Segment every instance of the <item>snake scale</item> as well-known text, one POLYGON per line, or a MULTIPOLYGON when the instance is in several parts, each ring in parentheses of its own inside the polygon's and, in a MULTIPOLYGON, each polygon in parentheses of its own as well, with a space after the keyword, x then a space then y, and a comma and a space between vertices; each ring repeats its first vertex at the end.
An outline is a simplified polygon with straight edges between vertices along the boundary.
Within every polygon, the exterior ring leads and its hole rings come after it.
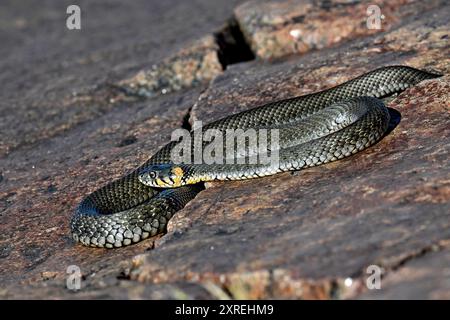
POLYGON ((380 140, 387 131, 389 120, 389 113, 381 99, 400 92, 424 80, 438 77, 439 75, 405 66, 389 66, 376 69, 337 86, 315 93, 274 102, 232 115, 209 124, 202 129, 217 129, 223 131, 227 129, 276 128, 280 131, 279 151, 279 160, 277 164, 173 164, 171 160, 171 151, 178 142, 172 141, 162 148, 141 166, 125 176, 102 187, 85 197, 78 206, 71 222, 71 229, 74 240, 88 246, 110 248, 126 246, 165 231, 168 221, 174 213, 182 208, 202 190, 202 184, 194 184, 201 181, 246 179, 271 175, 280 172, 303 169, 347 157, 366 148, 380 140))

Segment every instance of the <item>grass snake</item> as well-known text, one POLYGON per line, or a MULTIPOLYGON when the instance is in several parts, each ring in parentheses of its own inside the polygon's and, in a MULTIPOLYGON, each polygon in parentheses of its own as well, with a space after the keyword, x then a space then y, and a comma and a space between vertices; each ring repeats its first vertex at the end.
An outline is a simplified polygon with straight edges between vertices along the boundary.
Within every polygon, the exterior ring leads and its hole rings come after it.
MULTIPOLYGON (((438 77, 439 75, 404 66, 389 66, 374 70, 330 89, 306 95, 273 102, 232 115, 206 125, 202 130, 217 129, 224 133, 226 129, 249 129, 253 128, 278 129, 279 135, 278 155, 280 160, 275 164, 254 164, 248 160, 252 157, 248 154, 244 164, 173 164, 171 160, 171 151, 178 142, 174 141, 167 144, 140 167, 125 176, 102 187, 85 197, 78 206, 71 222, 72 237, 86 246, 111 248, 129 245, 155 235, 164 231, 170 218, 198 194, 203 188, 199 181, 230 180, 239 180, 267 176, 280 172, 303 169, 347 157, 372 145, 382 138, 388 128, 389 113, 381 99, 402 91, 424 80, 438 77)), ((242 151, 235 149, 234 156, 242 151)))

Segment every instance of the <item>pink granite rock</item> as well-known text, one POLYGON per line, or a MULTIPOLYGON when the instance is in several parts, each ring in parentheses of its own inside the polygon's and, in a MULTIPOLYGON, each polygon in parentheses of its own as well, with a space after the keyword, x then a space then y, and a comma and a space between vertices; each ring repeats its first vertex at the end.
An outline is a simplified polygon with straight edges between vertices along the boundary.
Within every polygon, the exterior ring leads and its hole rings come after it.
MULTIPOLYGON (((330 10, 342 10, 348 15, 362 5, 342 1, 331 8, 323 6, 313 14, 328 18, 313 30, 314 39, 328 39, 320 50, 303 52, 271 63, 261 59, 229 66, 217 76, 217 63, 211 64, 211 82, 146 99, 130 97, 108 86, 162 61, 217 30, 235 12, 239 22, 253 10, 278 27, 310 7, 288 10, 289 6, 279 1, 282 10, 266 1, 256 8, 254 2, 242 6, 230 1, 201 1, 210 14, 205 17, 185 16, 185 2, 161 4, 160 13, 166 14, 165 26, 147 26, 149 19, 141 11, 144 2, 129 6, 123 22, 134 30, 129 33, 116 26, 119 36, 110 31, 89 39, 70 34, 71 41, 80 45, 76 61, 70 60, 50 39, 65 39, 66 33, 58 31, 49 39, 44 31, 36 27, 37 38, 46 41, 49 58, 39 55, 36 61, 29 62, 33 46, 22 47, 8 38, 11 52, 2 64, 2 101, 0 177, 0 263, 0 298, 136 299, 239 298, 335 299, 356 298, 447 298, 449 294, 447 266, 450 233, 450 116, 449 112, 450 64, 448 5, 444 2, 393 1, 389 6, 395 23, 380 31, 357 30, 350 18, 350 33, 337 42, 330 38, 330 10), (249 181, 211 184, 169 222, 168 233, 125 248, 106 250, 83 247, 71 241, 69 223, 75 207, 84 195, 138 166, 169 140, 172 130, 186 125, 186 119, 208 122, 263 103, 325 89, 380 66, 401 64, 444 73, 444 77, 424 82, 404 92, 389 104, 393 116, 392 131, 376 145, 347 159, 296 173, 249 181), (67 290, 67 267, 77 265, 82 275, 80 291, 67 290), (368 269, 373 264, 382 270, 381 291, 367 288, 368 269), (156 51, 152 37, 162 42, 156 51), (146 62, 149 56, 156 61, 146 62)), ((26 40, 35 21, 30 16, 47 17, 49 8, 44 6, 29 13, 26 23, 16 23, 12 8, 3 24, 26 40)), ((290 52, 280 42, 254 51, 262 58, 269 52, 290 52)), ((115 23, 106 19, 99 27, 106 25, 115 23)), ((309 22, 296 19, 301 26, 309 22)), ((117 10, 124 11, 119 0, 117 10)))

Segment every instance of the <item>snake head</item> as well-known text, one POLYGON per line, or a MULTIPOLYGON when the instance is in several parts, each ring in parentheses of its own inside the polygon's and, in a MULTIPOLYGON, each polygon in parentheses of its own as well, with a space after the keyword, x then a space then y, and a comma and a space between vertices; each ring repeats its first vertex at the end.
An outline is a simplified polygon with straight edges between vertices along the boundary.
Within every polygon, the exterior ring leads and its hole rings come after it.
POLYGON ((152 165, 146 168, 139 174, 138 178, 140 182, 146 185, 151 187, 164 188, 175 188, 184 185, 184 170, 179 166, 171 164, 160 164, 156 165, 152 165))

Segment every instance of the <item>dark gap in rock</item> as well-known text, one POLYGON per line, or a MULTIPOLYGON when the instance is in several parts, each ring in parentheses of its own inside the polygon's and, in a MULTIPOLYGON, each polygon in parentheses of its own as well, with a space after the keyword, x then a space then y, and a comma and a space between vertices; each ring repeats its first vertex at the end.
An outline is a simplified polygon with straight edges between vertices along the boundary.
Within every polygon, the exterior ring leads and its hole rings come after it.
POLYGON ((9 244, 5 244, 7 245, 1 245, 0 248, 0 258, 5 258, 9 256, 13 248, 13 246, 9 244))
POLYGON ((224 71, 228 65, 235 64, 241 62, 250 61, 255 59, 255 56, 249 45, 246 40, 242 32, 236 19, 232 18, 227 22, 226 26, 216 33, 214 35, 217 43, 219 47, 218 56, 220 62, 222 67, 224 71))
POLYGON ((295 24, 299 23, 303 23, 305 19, 305 15, 299 15, 301 16, 296 16, 291 18, 290 21, 291 23, 295 24))
POLYGON ((361 0, 337 0, 339 1, 333 0, 335 1, 329 0, 322 0, 317 3, 319 3, 319 7, 324 10, 329 11, 333 8, 339 8, 344 7, 353 6, 359 3, 361 3, 361 0))
POLYGON ((340 298, 341 290, 341 289, 338 282, 334 279, 330 281, 330 288, 328 294, 328 299, 332 299, 337 300, 342 299, 340 298))
POLYGON ((192 108, 191 106, 187 111, 185 115, 184 115, 182 120, 181 127, 182 128, 186 130, 191 131, 192 127, 190 121, 189 121, 190 119, 192 108))

